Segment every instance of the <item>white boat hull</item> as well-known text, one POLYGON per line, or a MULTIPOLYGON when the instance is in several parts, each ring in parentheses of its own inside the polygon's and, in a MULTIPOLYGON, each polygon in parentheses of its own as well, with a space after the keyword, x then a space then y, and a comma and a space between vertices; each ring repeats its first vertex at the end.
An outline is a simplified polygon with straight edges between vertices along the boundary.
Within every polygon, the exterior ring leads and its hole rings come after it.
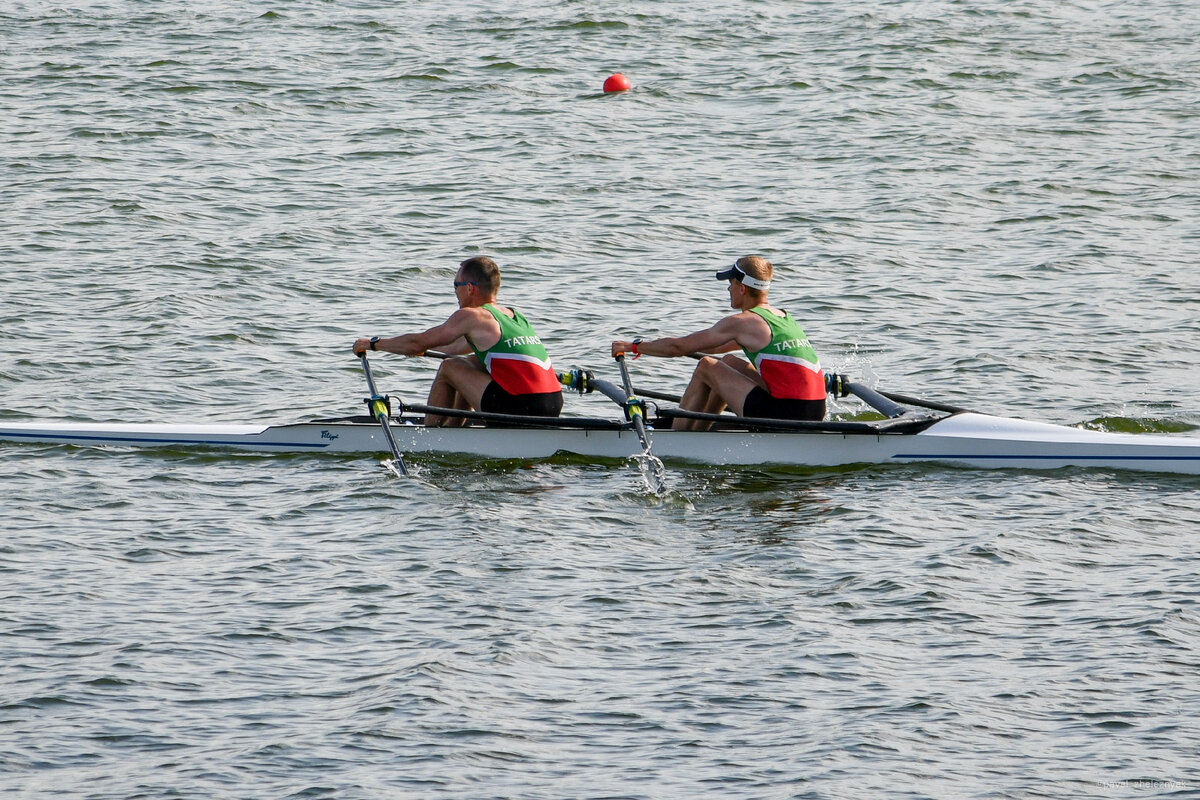
MULTIPOLYGON (((649 431, 653 450, 660 458, 720 465, 785 465, 823 467, 857 464, 938 463, 980 468, 1054 469, 1073 466, 1200 474, 1200 438, 1107 433, 963 412, 942 419, 919 433, 801 432, 701 432, 649 431)), ((379 425, 356 422, 326 422, 283 425, 217 425, 0 422, 0 441, 64 444, 177 448, 210 448, 289 453, 388 453, 388 446, 379 425)), ((409 423, 391 426, 402 453, 457 453, 489 458, 540 459, 562 452, 588 457, 625 458, 641 452, 637 435, 631 430, 599 430, 511 428, 427 428, 409 423)))

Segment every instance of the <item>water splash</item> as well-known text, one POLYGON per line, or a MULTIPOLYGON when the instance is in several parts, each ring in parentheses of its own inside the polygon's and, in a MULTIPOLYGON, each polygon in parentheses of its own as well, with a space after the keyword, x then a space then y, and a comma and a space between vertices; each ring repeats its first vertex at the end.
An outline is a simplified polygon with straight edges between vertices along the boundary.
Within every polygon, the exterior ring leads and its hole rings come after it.
POLYGON ((630 457, 636 464, 640 475, 647 491, 659 496, 667 495, 670 491, 666 483, 666 473, 665 466, 661 460, 648 450, 630 457))
POLYGON ((380 465, 390 472, 393 475, 398 478, 406 478, 407 476, 398 465, 395 459, 388 459, 380 461, 380 465))

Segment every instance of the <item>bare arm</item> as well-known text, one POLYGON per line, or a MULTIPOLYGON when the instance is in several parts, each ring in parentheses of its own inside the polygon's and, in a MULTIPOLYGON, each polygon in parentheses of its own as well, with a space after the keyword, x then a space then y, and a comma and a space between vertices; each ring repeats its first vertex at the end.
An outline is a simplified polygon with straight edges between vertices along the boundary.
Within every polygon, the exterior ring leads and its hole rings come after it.
MULTIPOLYGON (((723 353, 740 349, 744 343, 752 347, 764 346, 770 339, 770 330, 762 319, 753 314, 743 312, 726 317, 710 328, 680 337, 669 337, 645 341, 638 345, 638 353, 664 357, 679 357, 695 352, 723 353)), ((632 342, 615 340, 612 344, 613 357, 625 352, 632 352, 632 342)))
MULTIPOLYGON (((491 345, 487 340, 494 329, 494 338, 499 336, 499 326, 487 311, 476 308, 464 308, 455 312, 443 323, 422 332, 404 334, 388 338, 379 338, 375 345, 375 350, 411 356, 419 355, 430 349, 440 349, 452 355, 466 354, 472 352, 465 338, 472 333, 475 341, 491 345)), ((360 338, 353 344, 353 351, 358 354, 370 349, 370 339, 360 338)))
POLYGON ((467 355, 473 353, 473 350, 465 337, 461 337, 452 343, 438 348, 437 349, 448 355, 467 355))

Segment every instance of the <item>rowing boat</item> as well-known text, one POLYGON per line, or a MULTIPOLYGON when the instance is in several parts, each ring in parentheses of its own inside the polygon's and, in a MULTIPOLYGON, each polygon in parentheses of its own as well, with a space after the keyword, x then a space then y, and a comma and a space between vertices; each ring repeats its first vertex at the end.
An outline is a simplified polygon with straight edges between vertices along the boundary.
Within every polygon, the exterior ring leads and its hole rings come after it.
POLYGON ((1056 469, 1066 467, 1096 467, 1200 475, 1200 437, 1110 433, 989 415, 922 399, 878 391, 837 374, 826 374, 826 391, 841 398, 853 395, 885 418, 871 421, 804 421, 751 418, 667 408, 648 419, 646 402, 635 395, 679 402, 678 396, 633 388, 622 361, 623 388, 578 369, 558 374, 563 386, 583 394, 600 391, 624 410, 625 420, 565 416, 553 419, 404 404, 393 414, 391 397, 378 394, 365 355, 361 359, 371 396, 364 400, 371 414, 278 425, 107 423, 28 421, 0 422, 0 441, 65 445, 219 449, 283 453, 392 454, 392 471, 404 475, 402 454, 458 454, 497 459, 544 459, 563 452, 591 458, 654 458, 719 465, 774 465, 830 467, 864 464, 936 463, 979 468, 1056 469), (464 427, 427 427, 416 413, 463 418, 464 427), (674 431, 670 423, 680 417, 713 422, 708 431, 674 431))
MULTIPOLYGON (((655 455, 665 460, 720 465, 779 465, 826 467, 861 464, 899 464, 932 463, 981 468, 1054 469, 1066 467, 1094 467, 1200 475, 1200 438, 1169 435, 1108 433, 961 411, 937 418, 920 414, 874 422, 811 423, 791 429, 726 429, 703 432, 669 430, 651 424, 645 428, 655 455)), ((384 454, 390 450, 384 431, 372 417, 360 416, 278 425, 237 424, 138 424, 28 421, 0 422, 0 441, 85 446, 196 448, 284 453, 384 454)), ((637 432, 626 422, 564 418, 547 427, 494 427, 428 428, 411 415, 392 416, 391 430, 399 450, 410 455, 451 453, 498 459, 544 459, 563 452, 594 458, 628 458, 644 451, 637 432)))

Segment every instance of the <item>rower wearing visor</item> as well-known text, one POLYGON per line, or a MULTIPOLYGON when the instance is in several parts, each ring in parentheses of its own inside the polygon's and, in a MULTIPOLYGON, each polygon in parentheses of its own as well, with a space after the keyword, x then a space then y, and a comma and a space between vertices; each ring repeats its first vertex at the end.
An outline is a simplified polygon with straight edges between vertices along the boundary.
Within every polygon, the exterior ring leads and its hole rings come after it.
MULTIPOLYGON (((718 415, 727 407, 740 416, 792 420, 822 420, 825 414, 826 388, 819 360, 804 331, 790 315, 769 305, 767 299, 773 272, 772 264, 761 256, 740 257, 731 267, 716 274, 717 280, 727 280, 731 307, 738 311, 709 328, 682 337, 612 342, 612 356, 628 353, 677 358, 694 352, 729 353, 740 349, 749 361, 730 354, 722 358, 704 357, 699 362, 679 404, 681 409, 718 415)), ((678 417, 673 421, 673 430, 708 430, 712 422, 678 417)))
MULTIPOLYGON (((454 280, 454 289, 459 308, 445 322, 423 332, 355 340, 353 350, 356 355, 370 350, 416 356, 434 348, 454 356, 442 361, 428 396, 429 406, 505 414, 550 417, 558 417, 563 406, 561 384, 538 334, 524 316, 514 309, 495 304, 500 284, 500 269, 491 258, 480 256, 462 261, 454 280)), ((466 423, 464 417, 426 414, 426 426, 458 427, 466 423)))

